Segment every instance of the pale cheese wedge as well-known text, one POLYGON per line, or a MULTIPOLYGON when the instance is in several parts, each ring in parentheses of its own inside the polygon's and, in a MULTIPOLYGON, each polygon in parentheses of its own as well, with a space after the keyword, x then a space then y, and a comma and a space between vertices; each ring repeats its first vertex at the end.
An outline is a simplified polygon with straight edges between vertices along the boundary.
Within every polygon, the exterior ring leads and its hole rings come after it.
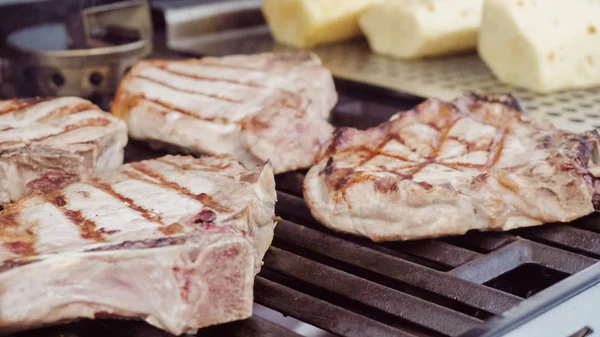
POLYGON ((540 93, 547 93, 564 90, 596 86, 600 85, 600 0, 487 0, 484 7, 478 50, 481 57, 500 81, 540 93))
POLYGON ((358 17, 365 9, 382 0, 264 0, 262 8, 263 13, 275 40, 283 44, 301 48, 305 48, 344 40, 362 35, 358 23, 358 17))
POLYGON ((481 22, 481 13, 483 5, 483 0, 390 0, 373 6, 362 14, 359 20, 362 29, 368 40, 372 50, 378 53, 406 59, 420 58, 426 56, 436 56, 476 49, 478 32, 481 22))

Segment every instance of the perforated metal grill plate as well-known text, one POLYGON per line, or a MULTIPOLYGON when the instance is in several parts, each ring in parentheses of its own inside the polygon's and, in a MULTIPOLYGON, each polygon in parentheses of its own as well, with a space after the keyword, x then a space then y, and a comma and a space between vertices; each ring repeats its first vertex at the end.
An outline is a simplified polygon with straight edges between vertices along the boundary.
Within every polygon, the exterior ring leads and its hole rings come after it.
POLYGON ((476 54, 465 55, 436 59, 413 61, 404 61, 372 53, 365 41, 353 41, 320 48, 314 50, 336 77, 380 86, 423 97, 436 97, 449 100, 468 92, 486 93, 491 92, 512 92, 521 99, 529 115, 535 118, 551 120, 558 128, 579 132, 594 128, 600 129, 600 88, 571 91, 547 95, 539 95, 526 90, 516 88, 500 83, 476 54))

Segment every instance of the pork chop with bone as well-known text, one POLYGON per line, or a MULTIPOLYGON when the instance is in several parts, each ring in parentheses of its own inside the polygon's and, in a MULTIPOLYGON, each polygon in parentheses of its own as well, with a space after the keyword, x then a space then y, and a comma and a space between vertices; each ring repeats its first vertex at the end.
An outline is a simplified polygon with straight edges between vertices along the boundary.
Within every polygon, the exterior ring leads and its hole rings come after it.
POLYGON ((268 164, 249 172, 229 156, 195 158, 189 157, 167 156, 162 158, 124 165, 117 171, 99 176, 91 181, 76 183, 49 194, 36 194, 12 204, 0 213, 0 329, 4 333, 85 318, 108 318, 140 319, 173 334, 192 333, 202 327, 247 318, 252 314, 254 276, 262 265, 262 257, 273 239, 275 192, 273 170, 268 164))
POLYGON ((312 53, 264 53, 252 55, 238 55, 219 58, 209 57, 179 61, 152 60, 139 62, 122 81, 113 105, 113 113, 127 121, 131 137, 193 154, 231 154, 248 168, 259 165, 270 159, 276 173, 311 167, 313 156, 319 147, 330 138, 333 128, 327 121, 331 110, 338 100, 330 72, 322 66, 319 58, 312 53))
POLYGON ((0 205, 16 200, 35 191, 46 192, 63 187, 70 183, 82 180, 89 180, 94 174, 118 168, 123 162, 123 149, 127 142, 127 132, 125 123, 105 112, 87 100, 74 97, 56 98, 15 99, 0 101, 0 205))
POLYGON ((568 222, 594 212, 600 203, 598 179, 600 175, 599 136, 595 131, 578 134, 560 130, 547 123, 536 121, 526 115, 514 97, 507 95, 472 95, 459 98, 452 103, 429 99, 412 110, 396 114, 390 121, 364 131, 348 128, 339 130, 316 158, 316 164, 308 173, 304 182, 304 194, 312 213, 322 224, 335 230, 368 237, 375 241, 419 239, 463 234, 470 230, 507 230, 553 222, 568 222))

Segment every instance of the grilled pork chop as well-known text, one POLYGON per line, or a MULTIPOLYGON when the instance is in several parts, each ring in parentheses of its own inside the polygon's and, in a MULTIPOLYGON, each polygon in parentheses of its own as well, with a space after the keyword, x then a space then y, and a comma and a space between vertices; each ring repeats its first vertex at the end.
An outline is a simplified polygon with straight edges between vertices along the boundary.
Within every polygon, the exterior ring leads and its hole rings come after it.
POLYGON ((248 168, 270 160, 276 173, 311 167, 313 156, 319 147, 329 139, 333 130, 327 119, 338 98, 330 75, 316 56, 310 53, 286 54, 263 54, 230 56, 219 58, 210 57, 180 61, 165 61, 155 60, 139 62, 122 81, 113 105, 113 113, 128 121, 130 137, 160 144, 167 144, 189 153, 232 154, 248 168))
POLYGON ((269 164, 250 172, 229 156, 195 158, 189 157, 167 156, 162 158, 124 165, 117 171, 101 175, 89 182, 75 183, 46 195, 36 194, 11 204, 0 214, 0 331, 8 332, 77 319, 113 317, 142 320, 176 335, 210 325, 246 318, 251 315, 253 298, 253 279, 262 264, 261 260, 273 237, 275 192, 273 171, 269 164))
POLYGON ((10 202, 37 190, 46 192, 63 187, 72 182, 90 179, 94 173, 118 168, 123 163, 123 149, 127 142, 126 123, 101 110, 97 106, 86 100, 73 97, 59 98, 16 99, 0 101, 0 204, 10 202))
POLYGON ((505 95, 471 96, 458 98, 453 104, 431 99, 410 111, 397 114, 389 121, 369 130, 340 129, 316 158, 317 163, 308 173, 304 182, 304 195, 314 216, 331 229, 369 237, 374 241, 405 240, 463 234, 469 230, 506 230, 552 222, 566 222, 592 213, 599 203, 597 178, 600 174, 598 147, 600 136, 595 132, 575 134, 559 130, 546 123, 537 122, 525 115, 514 97, 505 95))

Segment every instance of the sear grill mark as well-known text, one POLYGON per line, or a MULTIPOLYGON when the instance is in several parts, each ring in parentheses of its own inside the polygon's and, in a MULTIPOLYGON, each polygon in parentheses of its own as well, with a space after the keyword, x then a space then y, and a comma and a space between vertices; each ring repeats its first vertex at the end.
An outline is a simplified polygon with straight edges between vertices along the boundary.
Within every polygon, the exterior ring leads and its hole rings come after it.
POLYGON ((212 197, 205 193, 201 193, 196 196, 197 200, 201 202, 206 206, 211 208, 219 212, 225 213, 233 211, 230 208, 220 204, 212 198, 212 197))
POLYGON ((71 115, 86 111, 92 110, 101 111, 98 107, 90 103, 81 103, 76 105, 69 105, 58 108, 51 111, 46 115, 38 119, 37 122, 41 122, 41 123, 71 115))
POLYGON ((201 59, 203 60, 196 64, 208 66, 222 68, 231 69, 235 69, 251 71, 264 74, 271 76, 273 76, 275 73, 268 71, 256 68, 248 67, 239 65, 227 64, 220 63, 216 62, 212 62, 205 59, 201 59))
POLYGON ((134 77, 166 87, 175 91, 208 97, 214 99, 234 104, 240 104, 245 102, 242 100, 238 100, 225 97, 217 95, 205 93, 199 91, 186 89, 178 88, 167 83, 141 75, 137 75, 134 77))
POLYGON ((55 205, 66 217, 79 228, 81 237, 85 239, 92 240, 99 242, 103 242, 106 241, 103 234, 103 231, 96 228, 96 223, 93 221, 84 217, 80 210, 75 211, 64 208, 67 203, 64 197, 58 193, 55 193, 54 197, 51 195, 47 195, 46 197, 48 201, 55 205))
POLYGON ((6 108, 0 110, 0 115, 4 114, 9 113, 16 110, 23 110, 28 109, 40 103, 48 101, 54 99, 51 97, 46 97, 44 98, 38 97, 34 98, 21 98, 13 99, 10 105, 6 108))
POLYGON ((29 139, 25 141, 14 141, 12 140, 8 141, 0 142, 0 145, 10 145, 31 143, 44 141, 50 138, 56 137, 64 134, 81 128, 92 127, 104 127, 113 123, 109 120, 101 117, 87 119, 74 124, 68 125, 60 132, 56 134, 53 134, 40 137, 39 138, 29 139))
POLYGON ((184 228, 181 224, 177 223, 173 223, 173 224, 166 226, 159 227, 158 230, 164 234, 170 236, 176 234, 182 233, 184 230, 184 228))
POLYGON ((32 242, 14 241, 16 242, 9 242, 3 243, 4 246, 14 254, 20 255, 23 256, 28 256, 35 255, 36 253, 34 247, 34 243, 32 242))
POLYGON ((251 88, 269 88, 258 83, 250 82, 243 82, 229 79, 208 77, 195 74, 185 73, 178 71, 170 69, 165 65, 160 65, 156 67, 171 74, 178 76, 185 77, 198 80, 212 82, 221 82, 244 86, 251 88))
POLYGON ((219 172, 227 169, 231 167, 231 163, 227 163, 226 165, 220 166, 202 166, 202 164, 195 165, 191 164, 176 163, 169 160, 163 157, 154 160, 162 163, 184 171, 189 171, 212 172, 219 172))
POLYGON ((16 268, 40 261, 37 259, 32 259, 30 258, 26 260, 18 260, 10 259, 3 261, 0 265, 0 273, 16 268))
POLYGON ((97 188, 110 195, 116 199, 128 205, 129 208, 139 213, 146 219, 150 221, 160 223, 158 224, 165 225, 162 221, 162 216, 155 214, 141 206, 137 205, 134 200, 121 194, 117 192, 108 184, 102 183, 95 179, 91 183, 91 185, 97 188))
MULTIPOLYGON (((232 210, 225 206, 221 205, 205 193, 201 193, 197 195, 193 194, 190 190, 174 182, 169 181, 164 178, 160 173, 154 171, 143 163, 133 163, 129 166, 137 171, 158 181, 160 186, 167 187, 198 201, 202 202, 205 205, 219 212, 229 212, 232 210)), ((138 177, 133 179, 139 179, 138 177)))
POLYGON ((190 111, 173 105, 158 99, 150 99, 142 95, 141 94, 140 98, 147 101, 160 106, 165 109, 177 112, 190 117, 201 120, 221 124, 228 124, 232 122, 228 119, 223 117, 216 118, 218 117, 207 117, 201 116, 190 111))
POLYGON ((489 149, 489 155, 487 163, 487 167, 493 167, 498 161, 504 147, 504 143, 508 132, 508 130, 504 128, 499 131, 497 131, 491 145, 489 149))

